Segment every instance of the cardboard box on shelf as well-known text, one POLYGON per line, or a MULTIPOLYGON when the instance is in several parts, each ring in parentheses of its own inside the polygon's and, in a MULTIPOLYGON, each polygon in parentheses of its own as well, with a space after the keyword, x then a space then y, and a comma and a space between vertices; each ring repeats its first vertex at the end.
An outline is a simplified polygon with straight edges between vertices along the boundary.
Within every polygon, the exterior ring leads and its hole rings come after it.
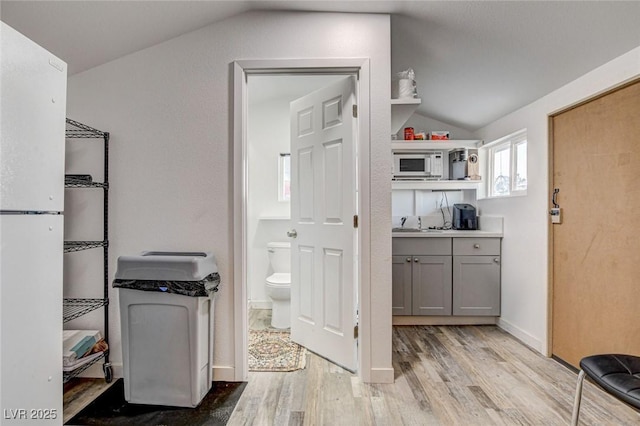
POLYGON ((433 140, 449 140, 450 138, 450 133, 447 131, 432 131, 430 135, 430 139, 433 140))

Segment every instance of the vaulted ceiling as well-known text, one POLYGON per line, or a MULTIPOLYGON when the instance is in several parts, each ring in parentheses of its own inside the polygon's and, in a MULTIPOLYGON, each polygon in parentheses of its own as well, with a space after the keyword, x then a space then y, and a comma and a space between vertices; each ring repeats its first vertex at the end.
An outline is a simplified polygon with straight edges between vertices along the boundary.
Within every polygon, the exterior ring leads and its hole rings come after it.
POLYGON ((250 10, 289 11, 323 11, 391 14, 392 34, 392 73, 411 68, 415 71, 419 95, 423 101, 417 113, 469 130, 475 130, 539 98, 618 56, 640 46, 640 1, 508 1, 150 1, 1 1, 0 19, 68 62, 70 75, 80 72, 204 26, 250 10))

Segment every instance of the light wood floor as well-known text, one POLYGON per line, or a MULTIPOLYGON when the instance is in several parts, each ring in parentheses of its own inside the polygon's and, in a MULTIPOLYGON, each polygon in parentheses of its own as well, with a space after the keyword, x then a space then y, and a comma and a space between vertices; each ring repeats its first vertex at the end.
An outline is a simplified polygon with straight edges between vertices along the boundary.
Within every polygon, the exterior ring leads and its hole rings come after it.
POLYGON ((110 383, 106 383, 104 378, 97 379, 87 378, 74 378, 64 385, 63 408, 63 422, 67 422, 114 384, 115 380, 110 383))
MULTIPOLYGON (((365 384, 356 376, 310 352, 306 369, 291 373, 249 373, 249 382, 227 425, 515 425, 569 425, 575 389, 576 374, 558 363, 535 352, 495 326, 395 326, 393 334, 393 362, 396 375, 394 384, 365 384)), ((640 414, 609 396, 590 383, 585 382, 580 425, 640 425, 640 414)))

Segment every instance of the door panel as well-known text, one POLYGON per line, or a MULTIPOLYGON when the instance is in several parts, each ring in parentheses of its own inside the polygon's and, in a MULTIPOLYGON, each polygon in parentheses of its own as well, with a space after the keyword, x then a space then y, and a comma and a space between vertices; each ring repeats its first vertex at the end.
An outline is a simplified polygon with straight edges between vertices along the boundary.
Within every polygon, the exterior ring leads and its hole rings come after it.
POLYGON ((341 313, 343 300, 339 297, 334 296, 343 294, 344 287, 343 276, 343 252, 340 250, 328 249, 324 248, 323 271, 323 276, 324 280, 323 284, 324 306, 324 329, 341 336, 344 331, 341 313))
POLYGON ((299 315, 300 320, 306 321, 311 324, 315 323, 314 300, 315 287, 314 274, 314 247, 298 245, 298 261, 299 281, 305 283, 305 286, 298 287, 299 315))
POLYGON ((325 180, 324 185, 324 197, 325 201, 323 205, 325 213, 324 218, 325 223, 329 223, 342 224, 343 220, 342 216, 344 212, 341 187, 343 180, 342 171, 344 167, 342 159, 342 140, 337 140, 323 144, 325 161, 323 163, 324 168, 323 175, 325 180))
POLYGON ((356 344, 353 329, 356 322, 354 229, 350 218, 356 213, 355 156, 355 122, 350 113, 355 100, 355 78, 350 76, 336 83, 316 91, 291 103, 291 200, 292 222, 298 236, 292 239, 291 336, 292 340, 350 370, 355 370, 357 365, 356 344))
POLYGON ((314 168, 313 150, 309 148, 299 149, 297 154, 298 166, 298 177, 297 184, 299 189, 297 193, 298 199, 298 215, 301 222, 314 223, 314 193, 315 189, 314 184, 314 168))
POLYGON ((392 311, 393 315, 412 315, 412 256, 392 256, 392 311))
POLYGON ((452 305, 452 260, 451 256, 414 256, 413 269, 413 287, 412 285, 413 300, 412 315, 451 315, 452 305))
POLYGON ((552 187, 560 189, 557 198, 562 210, 562 224, 551 225, 553 273, 552 306, 552 354, 577 367, 581 358, 590 354, 615 352, 640 354, 640 323, 637 317, 640 295, 637 274, 638 253, 640 253, 640 222, 637 218, 640 210, 640 192, 638 186, 640 154, 640 82, 635 83, 555 116, 551 120, 553 143, 552 187))
POLYGON ((453 315, 482 316, 500 316, 500 256, 453 256, 453 315))

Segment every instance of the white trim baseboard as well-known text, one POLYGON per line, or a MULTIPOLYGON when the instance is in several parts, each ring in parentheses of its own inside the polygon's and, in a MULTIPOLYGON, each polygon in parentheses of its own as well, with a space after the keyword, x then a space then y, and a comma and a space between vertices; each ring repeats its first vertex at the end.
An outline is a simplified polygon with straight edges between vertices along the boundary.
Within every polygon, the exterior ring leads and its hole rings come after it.
POLYGON ((394 375, 394 368, 370 368, 370 383, 383 383, 390 384, 394 383, 395 378, 394 375))
POLYGON ((392 325, 495 325, 497 322, 497 317, 481 316, 403 316, 398 315, 393 316, 392 325))
POLYGON ((217 366, 213 365, 213 381, 235 382, 239 381, 236 378, 236 372, 234 366, 217 366))
POLYGON ((497 323, 497 326, 513 336, 529 347, 538 352, 546 356, 545 352, 543 352, 543 345, 541 340, 532 335, 506 320, 502 318, 500 318, 497 323))
MULTIPOLYGON (((86 370, 78 375, 77 377, 88 378, 104 378, 103 365, 103 359, 94 364, 86 370)), ((111 362, 113 379, 122 378, 123 376, 123 363, 115 363, 111 362)))

